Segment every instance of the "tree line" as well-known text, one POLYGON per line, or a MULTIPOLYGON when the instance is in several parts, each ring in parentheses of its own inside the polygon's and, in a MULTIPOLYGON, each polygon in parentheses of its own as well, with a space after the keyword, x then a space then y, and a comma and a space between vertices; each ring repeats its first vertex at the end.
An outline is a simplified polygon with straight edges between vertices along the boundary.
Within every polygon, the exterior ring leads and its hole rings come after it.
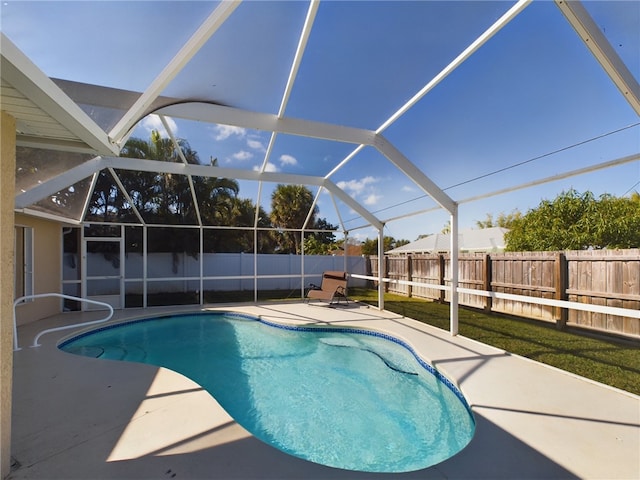
MULTIPOLYGON (((291 253, 328 254, 342 247, 342 240, 337 241, 334 233, 338 227, 319 217, 311 191, 303 185, 278 185, 272 193, 270 214, 249 199, 239 197, 239 185, 236 179, 190 176, 128 170, 114 170, 127 195, 123 194, 109 170, 100 172, 90 201, 86 220, 105 222, 139 222, 136 210, 146 224, 178 225, 205 225, 226 227, 205 237, 204 252, 230 252, 291 253), (257 245, 251 228, 258 226, 257 245), (306 230, 303 240, 300 230, 304 225, 306 230)), ((515 210, 509 214, 501 213, 494 219, 492 213, 475 223, 478 228, 503 227, 509 230, 505 235, 506 251, 547 251, 613 248, 640 248, 640 196, 636 191, 629 197, 616 197, 607 193, 597 197, 589 191, 582 193, 572 189, 551 200, 545 200, 525 214, 515 210)), ((181 163, 183 158, 190 164, 202 164, 196 153, 183 138, 177 141, 182 156, 172 141, 153 131, 149 140, 131 138, 122 149, 121 156, 181 163)), ((186 251, 194 253, 200 251, 197 236, 184 229, 172 229, 165 234, 149 237, 148 251, 186 251)), ((363 255, 377 255, 378 238, 361 242, 363 255)), ((408 240, 384 236, 384 252, 406 244, 408 240)), ((217 167, 217 159, 211 157, 209 164, 217 167)))
MULTIPOLYGON (((313 205, 313 195, 309 189, 300 185, 278 185, 271 196, 271 213, 267 214, 262 206, 258 206, 250 199, 240 197, 238 180, 226 178, 179 175, 168 173, 114 169, 117 179, 106 169, 99 173, 85 219, 89 222, 127 222, 177 226, 194 225, 221 226, 225 227, 205 237, 204 252, 254 252, 254 235, 252 230, 244 227, 256 227, 260 229, 255 250, 259 253, 301 253, 303 246, 302 232, 290 229, 300 230, 309 216, 304 239, 304 251, 309 254, 326 253, 338 247, 334 233, 338 228, 318 216, 318 208, 313 205)), ((202 164, 198 155, 184 139, 177 139, 178 149, 171 139, 163 138, 158 131, 152 131, 149 140, 130 138, 121 151, 122 157, 181 163, 184 159, 189 164, 198 165, 202 164)), ((196 255, 199 250, 199 239, 193 230, 175 228, 165 229, 157 228, 149 236, 147 246, 148 252, 186 252, 196 255)), ((208 165, 218 166, 217 159, 211 158, 208 165)), ((131 242, 141 243, 134 232, 131 242)))
POLYGON ((640 248, 640 195, 636 191, 629 197, 616 197, 607 193, 597 197, 590 191, 582 193, 572 189, 560 194, 553 200, 544 200, 535 208, 530 210, 524 215, 519 215, 508 224, 509 232, 505 233, 506 251, 544 251, 602 249, 617 249, 640 248))
MULTIPOLYGON (((545 199, 535 208, 531 209, 524 215, 516 209, 510 213, 500 213, 494 218, 493 214, 487 214, 485 219, 476 221, 476 227, 480 229, 498 227, 509 229, 505 234, 505 251, 550 251, 600 249, 623 249, 640 248, 640 194, 636 191, 628 197, 618 197, 608 194, 604 194, 597 197, 590 191, 581 193, 573 189, 561 193, 552 200, 545 199)), ((384 236, 384 252, 403 245, 410 242, 384 236)), ((362 252, 368 255, 377 255, 378 240, 364 241, 362 252)), ((450 226, 448 223, 440 232, 446 234, 450 233, 450 226)), ((429 235, 420 235, 420 239, 429 235)))

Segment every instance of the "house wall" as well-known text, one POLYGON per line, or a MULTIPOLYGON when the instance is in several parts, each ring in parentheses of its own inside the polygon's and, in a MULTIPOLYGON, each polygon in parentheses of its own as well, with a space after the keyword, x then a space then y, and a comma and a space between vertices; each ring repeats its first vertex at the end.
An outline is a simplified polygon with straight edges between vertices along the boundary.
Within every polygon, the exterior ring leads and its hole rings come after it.
MULTIPOLYGON (((51 293, 61 293, 61 272, 62 264, 61 225, 57 222, 21 214, 15 214, 15 225, 33 227, 33 262, 34 294, 51 293)), ((20 325, 38 320, 61 312, 61 300, 56 298, 43 298, 18 305, 16 312, 17 324, 20 325)))
POLYGON ((0 333, 0 478, 4 478, 9 475, 11 464, 11 425, 12 403, 13 354, 13 324, 12 320, 13 292, 13 279, 14 231, 13 222, 14 218, 15 164, 15 119, 4 112, 0 112, 0 266, 0 333))

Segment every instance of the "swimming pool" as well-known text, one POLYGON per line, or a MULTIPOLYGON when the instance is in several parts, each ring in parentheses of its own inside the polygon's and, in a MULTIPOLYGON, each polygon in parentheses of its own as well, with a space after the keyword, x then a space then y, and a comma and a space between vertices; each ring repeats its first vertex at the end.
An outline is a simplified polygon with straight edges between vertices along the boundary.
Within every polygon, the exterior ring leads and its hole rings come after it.
POLYGON ((287 453, 313 462, 344 469, 374 472, 401 472, 422 469, 451 457, 464 448, 472 438, 475 426, 469 407, 456 387, 415 354, 407 344, 390 336, 367 330, 331 327, 302 327, 276 324, 251 316, 228 312, 209 312, 138 320, 104 327, 70 338, 59 346, 63 351, 98 358, 147 363, 172 369, 190 378, 206 389, 237 422, 259 439, 287 453))

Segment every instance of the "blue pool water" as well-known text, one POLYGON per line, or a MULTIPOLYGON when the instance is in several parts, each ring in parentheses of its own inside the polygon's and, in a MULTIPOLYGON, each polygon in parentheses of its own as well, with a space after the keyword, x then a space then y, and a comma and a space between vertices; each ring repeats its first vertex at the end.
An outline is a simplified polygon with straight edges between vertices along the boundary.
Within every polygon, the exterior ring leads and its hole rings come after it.
POLYGON ((467 404, 458 390, 417 356, 401 341, 372 331, 339 328, 285 327, 252 317, 233 313, 216 312, 146 319, 106 327, 74 337, 59 346, 66 352, 106 359, 139 362, 165 367, 184 374, 206 389, 237 422, 258 438, 292 455, 325 465, 352 470, 375 472, 402 472, 422 469, 451 457, 465 447, 473 436, 475 424, 467 404))

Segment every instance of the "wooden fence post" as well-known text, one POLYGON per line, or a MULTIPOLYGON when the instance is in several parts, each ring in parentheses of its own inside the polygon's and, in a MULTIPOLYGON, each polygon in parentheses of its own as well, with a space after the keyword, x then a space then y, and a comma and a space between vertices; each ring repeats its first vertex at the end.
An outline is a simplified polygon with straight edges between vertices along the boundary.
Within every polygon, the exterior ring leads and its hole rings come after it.
MULTIPOLYGON (((489 254, 485 254, 483 260, 483 290, 490 292, 492 288, 491 286, 492 268, 492 263, 491 258, 489 254)), ((492 297, 488 296, 485 299, 485 304, 484 309, 487 313, 491 312, 492 308, 492 297)))
MULTIPOLYGON (((412 259, 412 255, 408 253, 407 258, 407 263, 406 267, 407 275, 407 281, 411 282, 413 277, 412 272, 413 264, 412 259)), ((412 285, 408 284, 410 285, 407 285, 407 294, 408 298, 412 298, 412 285)))
MULTIPOLYGON (((383 278, 388 278, 389 274, 389 258, 386 254, 383 258, 384 271, 383 272, 383 278)), ((385 282, 384 285, 384 289, 385 293, 388 293, 389 289, 389 282, 385 282)))
MULTIPOLYGON (((443 254, 438 254, 439 262, 439 285, 444 286, 445 284, 445 260, 443 254)), ((440 290, 439 299, 439 303, 445 303, 445 297, 446 293, 445 290, 440 290)))
MULTIPOLYGON (((554 298, 557 300, 566 300, 567 296, 566 291, 568 287, 567 282, 568 273, 567 268, 567 261, 563 252, 557 252, 555 256, 554 269, 554 283, 555 287, 554 298)), ((556 321, 556 327, 561 330, 565 329, 568 317, 568 309, 560 307, 554 307, 554 314, 556 321)))

